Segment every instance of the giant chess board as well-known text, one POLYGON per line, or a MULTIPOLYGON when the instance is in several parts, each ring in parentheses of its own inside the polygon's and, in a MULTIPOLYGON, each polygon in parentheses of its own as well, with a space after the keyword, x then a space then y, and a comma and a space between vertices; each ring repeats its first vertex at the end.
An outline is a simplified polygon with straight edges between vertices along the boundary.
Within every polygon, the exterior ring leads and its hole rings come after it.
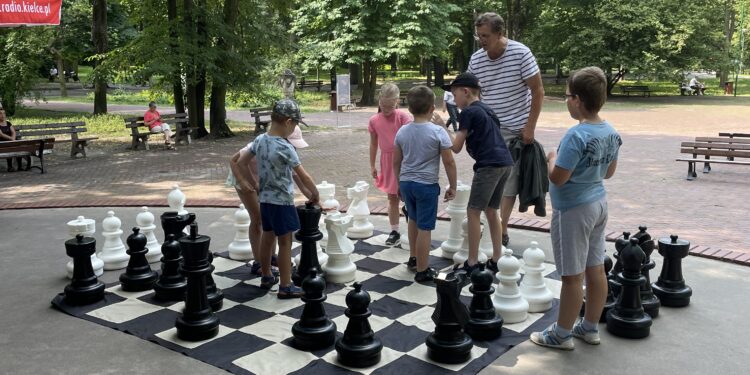
MULTIPOLYGON (((174 325, 184 306, 183 302, 162 302, 155 300, 153 291, 132 293, 123 291, 118 283, 108 285, 104 300, 92 305, 78 307, 65 304, 60 294, 51 303, 63 312, 143 339, 236 374, 381 374, 428 373, 432 374, 477 373, 511 348, 528 339, 530 332, 542 329, 556 320, 558 300, 554 301, 552 309, 544 313, 531 313, 525 322, 513 324, 504 324, 501 337, 491 341, 475 341, 470 360, 466 363, 451 365, 436 363, 427 358, 425 339, 435 329, 431 316, 438 298, 433 283, 420 284, 413 281, 414 273, 408 270, 405 263, 409 255, 408 250, 384 245, 387 234, 377 233, 372 238, 356 241, 352 260, 357 266, 356 279, 370 295, 372 315, 369 320, 375 334, 383 343, 382 360, 372 368, 354 369, 338 364, 334 347, 311 352, 297 350, 292 345, 292 325, 299 319, 303 309, 303 302, 299 299, 279 300, 274 293, 259 288, 260 277, 250 275, 250 267, 245 263, 228 259, 227 253, 217 253, 212 264, 216 267, 212 278, 224 293, 223 307, 217 314, 220 320, 219 334, 211 339, 199 342, 188 342, 178 339, 174 325)), ((340 337, 347 325, 345 296, 352 289, 350 285, 327 284, 326 314, 335 322, 340 337)), ((440 257, 439 242, 433 242, 429 265, 438 269, 450 269, 452 262, 440 257)), ((545 264, 545 280, 555 296, 559 296, 560 282, 554 265, 545 264)), ((461 291, 461 299, 468 306, 472 296, 468 285, 461 291)))

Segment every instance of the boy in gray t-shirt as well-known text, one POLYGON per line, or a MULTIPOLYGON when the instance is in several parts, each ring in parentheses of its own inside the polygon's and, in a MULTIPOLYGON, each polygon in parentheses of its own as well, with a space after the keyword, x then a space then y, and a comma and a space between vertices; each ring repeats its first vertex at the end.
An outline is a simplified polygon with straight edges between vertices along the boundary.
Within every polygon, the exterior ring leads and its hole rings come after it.
POLYGON ((456 168, 451 149, 452 144, 445 129, 430 122, 433 115, 435 96, 431 89, 424 86, 418 86, 411 89, 407 95, 408 108, 414 117, 414 122, 401 127, 396 135, 393 162, 394 171, 399 180, 399 193, 406 206, 410 219, 408 223, 408 237, 410 245, 410 257, 407 264, 410 269, 416 270, 415 281, 419 282, 432 281, 438 273, 428 265, 431 238, 431 232, 435 227, 438 198, 440 190, 439 182, 439 166, 441 158, 449 180, 449 186, 444 195, 445 202, 455 197, 456 181, 456 168))

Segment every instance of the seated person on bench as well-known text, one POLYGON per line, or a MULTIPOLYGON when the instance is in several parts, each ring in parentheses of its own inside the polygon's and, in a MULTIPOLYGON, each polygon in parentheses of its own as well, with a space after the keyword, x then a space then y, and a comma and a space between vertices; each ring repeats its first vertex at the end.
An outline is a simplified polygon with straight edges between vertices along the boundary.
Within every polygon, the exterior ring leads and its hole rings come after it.
POLYGON ((694 77, 690 80, 689 85, 689 87, 694 90, 696 96, 697 95, 704 95, 705 87, 704 83, 698 81, 696 77, 694 77))
POLYGON ((149 127, 150 132, 155 133, 163 133, 165 137, 165 144, 167 145, 167 149, 175 149, 173 145, 171 140, 172 134, 171 130, 168 124, 162 122, 160 114, 156 109, 157 107, 154 101, 150 101, 149 104, 149 109, 145 112, 144 117, 144 124, 149 127))
MULTIPOLYGON (((6 115, 4 110, 0 104, 0 142, 19 140, 20 138, 12 125, 10 121, 7 121, 6 115)), ((22 163, 23 157, 17 157, 13 158, 7 158, 7 171, 12 172, 16 170, 24 170, 22 163), (18 167, 16 168, 13 167, 13 159, 15 159, 18 167)), ((24 157, 27 161, 27 166, 25 170, 29 169, 31 164, 30 157, 24 157)))

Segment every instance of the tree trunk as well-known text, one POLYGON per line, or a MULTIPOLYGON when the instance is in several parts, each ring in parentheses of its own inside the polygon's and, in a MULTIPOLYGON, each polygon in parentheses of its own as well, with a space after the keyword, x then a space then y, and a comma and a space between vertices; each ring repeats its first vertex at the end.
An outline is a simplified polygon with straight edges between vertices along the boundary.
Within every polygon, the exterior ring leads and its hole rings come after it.
POLYGON ((364 106, 371 106, 375 104, 375 94, 377 74, 377 63, 370 61, 365 61, 363 64, 363 72, 362 95, 361 104, 364 106))
MULTIPOLYGON (((207 136, 209 133, 206 128, 205 119, 205 101, 207 84, 206 79, 206 63, 202 60, 196 60, 197 80, 195 88, 196 103, 197 107, 196 118, 196 123, 198 128, 195 137, 200 138, 207 136)), ((204 50, 209 48, 206 14, 207 10, 206 0, 198 0, 198 6, 199 12, 196 19, 197 35, 197 46, 198 50, 204 50)))
POLYGON ((398 55, 394 54, 395 55, 392 55, 390 60, 391 70, 394 76, 398 69, 398 55))
MULTIPOLYGON (((734 54, 731 52, 732 46, 732 41, 736 26, 736 14, 734 6, 734 1, 727 1, 725 4, 725 12, 723 26, 723 31, 725 39, 721 49, 723 52, 724 56, 731 56, 734 54)), ((723 88, 726 81, 727 81, 729 72, 732 69, 728 66, 723 66, 717 74, 720 78, 719 87, 723 88)))
POLYGON ((198 123, 199 110, 196 92, 196 86, 198 79, 197 67, 194 55, 191 53, 191 49, 195 48, 196 40, 196 33, 194 27, 193 0, 183 0, 183 24, 184 30, 182 34, 185 41, 182 45, 184 45, 185 50, 181 51, 181 55, 185 69, 187 109, 189 116, 189 126, 192 128, 198 128, 198 123))
MULTIPOLYGON (((210 133, 215 138, 222 138, 234 136, 226 121, 226 98, 227 86, 226 82, 214 78, 212 85, 210 108, 210 133)), ((230 32, 234 33, 235 26, 239 12, 239 0, 225 0, 224 7, 224 22, 230 32)), ((219 50, 224 51, 230 51, 232 47, 231 43, 221 37, 217 43, 219 50)), ((227 67, 226 59, 220 59, 215 63, 220 70, 225 70, 227 67)))
POLYGON ((433 58, 423 58, 425 70, 426 80, 426 86, 431 87, 432 85, 433 62, 433 58))
POLYGON ((435 74, 435 86, 440 87, 444 84, 444 66, 445 64, 436 57, 433 57, 432 62, 434 68, 435 74))
MULTIPOLYGON (((180 56, 179 45, 179 27, 177 9, 177 0, 167 0, 168 12, 168 18, 170 25, 170 49, 173 56, 180 56)), ((185 111, 184 91, 181 76, 181 71, 179 59, 173 61, 172 72, 172 79, 174 106, 176 113, 184 113, 185 111)))
POLYGON ((351 63, 350 65, 349 63, 350 81, 351 85, 360 85, 362 81, 361 76, 362 75, 362 71, 361 64, 357 63, 351 63))
MULTIPOLYGON (((92 40, 97 54, 104 54, 107 50, 107 4, 106 0, 94 0, 93 6, 92 29, 92 40)), ((98 59, 95 63, 94 83, 95 81, 94 98, 94 114, 102 114, 107 113, 107 81, 105 72, 99 70, 101 63, 98 59)), ((59 71, 58 76, 64 76, 64 71, 59 71)))

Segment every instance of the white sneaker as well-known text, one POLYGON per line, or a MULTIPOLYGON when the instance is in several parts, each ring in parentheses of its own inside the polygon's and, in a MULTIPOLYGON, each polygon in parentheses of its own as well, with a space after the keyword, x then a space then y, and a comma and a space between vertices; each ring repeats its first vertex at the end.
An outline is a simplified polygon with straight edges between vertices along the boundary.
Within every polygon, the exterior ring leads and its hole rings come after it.
POLYGON ((577 321, 572 330, 572 336, 576 337, 584 341, 589 344, 594 345, 600 345, 600 336, 598 331, 590 331, 585 329, 582 325, 583 320, 581 319, 577 321))
POLYGON ((555 324, 553 324, 541 332, 533 332, 530 336, 530 340, 534 343, 538 345, 553 348, 564 350, 573 350, 575 346, 571 335, 564 339, 561 338, 554 332, 555 324))

